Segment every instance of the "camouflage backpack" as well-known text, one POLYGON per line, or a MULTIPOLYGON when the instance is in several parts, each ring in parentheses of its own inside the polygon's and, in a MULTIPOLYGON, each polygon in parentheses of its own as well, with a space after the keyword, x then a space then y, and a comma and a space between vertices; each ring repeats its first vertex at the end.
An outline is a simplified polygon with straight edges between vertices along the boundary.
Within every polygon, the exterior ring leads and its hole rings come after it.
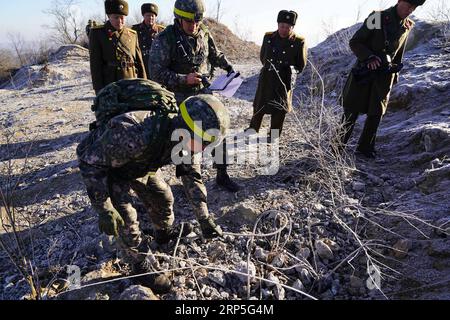
POLYGON ((160 114, 178 114, 179 111, 174 94, 153 81, 142 79, 127 79, 120 80, 109 85, 102 89, 96 98, 92 107, 92 111, 95 112, 96 122, 91 125, 90 129, 92 130, 107 124, 114 117, 128 112, 137 111, 153 111, 160 114))

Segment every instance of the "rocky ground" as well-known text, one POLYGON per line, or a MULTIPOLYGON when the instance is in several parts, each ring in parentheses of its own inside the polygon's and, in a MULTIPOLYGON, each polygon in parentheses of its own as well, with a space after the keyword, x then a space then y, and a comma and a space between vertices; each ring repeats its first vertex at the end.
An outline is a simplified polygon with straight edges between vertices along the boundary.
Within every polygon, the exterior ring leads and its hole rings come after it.
MULTIPOLYGON (((450 173, 449 48, 442 43, 437 26, 420 23, 417 28, 423 36, 412 39, 401 81, 393 93, 391 107, 382 124, 379 141, 379 156, 375 162, 353 156, 351 147, 345 157, 336 157, 328 151, 328 141, 339 118, 338 100, 343 80, 354 59, 346 48, 336 45, 353 30, 343 30, 311 50, 311 60, 326 82, 324 105, 320 103, 321 85, 310 66, 299 80, 296 95, 296 112, 290 115, 280 145, 279 172, 275 175, 264 175, 264 161, 231 165, 231 173, 244 188, 239 194, 227 194, 214 184, 214 170, 206 165, 204 178, 209 192, 209 206, 227 233, 223 239, 205 242, 196 237, 171 244, 168 248, 154 248, 162 268, 173 270, 174 292, 156 297, 149 289, 134 285, 131 279, 126 279, 128 267, 120 261, 111 239, 98 233, 96 215, 91 209, 77 167, 75 147, 87 133, 87 124, 94 120, 90 108, 94 94, 91 88, 87 51, 79 47, 63 47, 44 65, 26 67, 17 74, 11 83, 0 90, 0 166, 0 180, 3 193, 15 186, 13 197, 17 215, 16 228, 23 252, 31 262, 45 298, 76 299, 381 299, 389 298, 448 299, 450 290, 450 250, 449 241, 450 201, 448 195, 450 173), (80 267, 83 289, 68 292, 64 282, 68 264, 80 267), (379 282, 376 269, 383 273, 379 282), (116 281, 94 285, 112 279, 116 281)), ((248 126, 260 66, 254 62, 235 65, 246 80, 234 98, 222 100, 231 112, 233 133, 238 133, 248 126)), ((30 291, 24 276, 18 273, 4 250, 0 252, 0 299, 20 299, 29 295, 30 291)), ((177 222, 195 221, 172 167, 163 171, 174 191, 177 222)), ((17 243, 6 218, 7 212, 3 205, 0 237, 11 248, 17 243)), ((237 153, 249 157, 255 153, 252 144, 246 145, 237 153)), ((140 204, 136 203, 144 222, 146 217, 140 204)))

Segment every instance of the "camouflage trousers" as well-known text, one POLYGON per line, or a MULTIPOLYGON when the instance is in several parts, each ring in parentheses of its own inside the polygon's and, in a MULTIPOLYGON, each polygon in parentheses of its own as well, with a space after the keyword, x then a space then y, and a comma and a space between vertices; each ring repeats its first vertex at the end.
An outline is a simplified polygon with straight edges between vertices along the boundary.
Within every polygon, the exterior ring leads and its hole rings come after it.
MULTIPOLYGON (((119 228, 119 244, 125 251, 126 256, 133 261, 140 260, 142 251, 142 235, 139 225, 137 210, 133 207, 133 190, 141 201, 149 215, 155 230, 164 230, 170 228, 174 222, 174 214, 173 210, 174 198, 170 186, 162 179, 160 171, 150 173, 143 178, 130 180, 126 180, 110 172, 106 169, 100 169, 80 162, 80 169, 92 206, 97 213, 106 213, 115 209, 125 222, 124 226, 119 228)), ((186 195, 191 203, 197 218, 201 219, 209 217, 206 199, 206 189, 201 178, 199 166, 194 165, 188 173, 182 179, 186 195)))

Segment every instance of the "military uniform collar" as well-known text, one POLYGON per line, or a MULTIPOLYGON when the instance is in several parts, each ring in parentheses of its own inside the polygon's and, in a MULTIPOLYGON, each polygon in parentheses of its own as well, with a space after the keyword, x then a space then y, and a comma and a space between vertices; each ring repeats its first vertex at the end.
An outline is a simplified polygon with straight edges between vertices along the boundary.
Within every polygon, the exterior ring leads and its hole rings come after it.
POLYGON ((404 29, 409 30, 414 26, 414 22, 408 17, 404 19, 400 19, 402 18, 398 15, 397 9, 397 5, 394 6, 387 10, 389 14, 385 16, 385 22, 383 22, 387 24, 393 22, 394 22, 398 25, 401 25, 404 29))
POLYGON ((189 35, 185 33, 182 27, 178 22, 177 20, 174 24, 175 28, 185 37, 190 38, 198 38, 199 36, 203 30, 203 29, 200 23, 199 28, 197 34, 193 35, 189 35))
POLYGON ((272 37, 275 37, 281 40, 282 41, 287 41, 294 42, 296 38, 296 36, 295 32, 292 32, 288 37, 284 38, 283 38, 279 35, 278 30, 273 33, 272 37))
POLYGON ((120 31, 115 29, 110 22, 111 21, 107 21, 105 25, 105 28, 109 34, 115 34, 119 35, 123 33, 124 30, 125 32, 126 27, 124 26, 120 31))
POLYGON ((144 21, 140 24, 141 29, 147 30, 150 31, 154 31, 156 32, 158 28, 157 24, 156 23, 151 26, 147 26, 144 21))

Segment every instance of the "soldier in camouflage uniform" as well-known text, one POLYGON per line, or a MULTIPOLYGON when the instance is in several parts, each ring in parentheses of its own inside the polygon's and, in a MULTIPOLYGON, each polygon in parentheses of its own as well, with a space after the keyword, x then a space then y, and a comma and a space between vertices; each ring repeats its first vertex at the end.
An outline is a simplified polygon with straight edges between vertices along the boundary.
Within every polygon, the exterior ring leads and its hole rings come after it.
MULTIPOLYGON (((169 26, 161 33, 157 37, 153 43, 150 56, 149 67, 149 78, 161 84, 176 94, 177 103, 180 103, 188 97, 207 92, 207 88, 202 80, 202 75, 210 74, 214 68, 218 67, 226 70, 229 74, 233 72, 233 68, 223 53, 219 51, 208 29, 202 22, 205 6, 202 0, 176 0, 174 9, 175 19, 174 24, 169 26)), ((217 184, 234 193, 239 190, 239 186, 231 180, 227 172, 226 159, 223 159, 222 164, 216 164, 217 172, 217 184)), ((222 145, 216 149, 226 158, 226 147, 222 145)), ((188 171, 192 168, 179 168, 178 174, 182 175, 184 171, 188 171)))
MULTIPOLYGON (((185 129, 200 142, 200 147, 193 145, 193 140, 189 140, 187 149, 194 153, 200 152, 211 142, 219 142, 224 136, 229 125, 229 119, 227 111, 219 100, 211 95, 200 95, 188 99, 180 105, 181 114, 169 114, 158 111, 133 111, 116 116, 93 131, 81 143, 77 149, 80 170, 93 208, 99 215, 99 230, 109 235, 118 236, 127 258, 132 265, 135 273, 150 273, 156 266, 150 264, 146 254, 149 250, 142 238, 136 211, 133 207, 131 192, 134 191, 148 210, 155 231, 155 240, 161 244, 167 243, 176 236, 172 227, 174 220, 173 207, 174 199, 169 187, 160 176, 159 168, 172 163, 172 149, 180 142, 171 142, 172 134, 178 129, 185 129), (210 129, 217 130, 215 136, 208 135, 210 129), (197 121, 201 121, 203 128, 197 127, 197 121)), ((181 178, 185 191, 199 222, 204 238, 211 238, 220 236, 222 232, 208 212, 206 201, 206 189, 197 171, 193 170, 181 178)), ((113 92, 119 90, 130 90, 132 94, 125 94, 129 97, 142 96, 141 89, 145 90, 145 82, 141 84, 133 82, 128 83, 111 84, 103 90, 102 94, 109 91, 114 94, 106 94, 101 97, 107 99, 119 96, 113 92)), ((161 293, 167 292, 172 287, 165 275, 140 277, 140 282, 161 293)), ((115 104, 128 103, 112 98, 111 103, 115 104)))
POLYGON ((365 125, 356 151, 369 158, 375 158, 375 143, 377 131, 382 118, 387 109, 391 89, 398 80, 398 67, 402 62, 409 34, 414 25, 413 21, 407 17, 418 7, 423 4, 426 0, 399 0, 396 5, 381 12, 374 12, 367 18, 362 26, 354 35, 350 41, 350 47, 358 59, 354 70, 361 70, 361 68, 368 70, 368 76, 364 79, 358 80, 356 74, 351 72, 344 89, 343 98, 344 115, 342 120, 345 131, 341 138, 340 151, 344 148, 350 138, 359 114, 367 114, 365 125), (381 25, 376 27, 377 16, 381 25))
POLYGON ((145 67, 141 52, 139 45, 137 32, 124 26, 125 18, 128 14, 128 5, 126 1, 122 0, 105 0, 105 10, 109 20, 103 25, 98 25, 90 29, 89 41, 90 57, 90 64, 93 86, 96 94, 107 85, 120 79, 147 78, 145 67))
POLYGON ((304 38, 295 34, 293 30, 297 20, 297 13, 292 11, 283 10, 279 12, 277 20, 278 24, 278 30, 274 32, 269 32, 265 35, 261 49, 260 58, 263 65, 260 75, 258 86, 253 105, 254 107, 254 114, 251 121, 250 128, 259 131, 265 114, 271 114, 271 130, 278 130, 281 135, 285 118, 287 113, 292 111, 292 100, 293 88, 297 73, 302 72, 306 65, 307 61, 307 49, 304 38))
POLYGON ((148 74, 148 65, 150 54, 151 47, 154 40, 157 35, 164 30, 165 27, 156 23, 156 19, 158 15, 158 5, 151 3, 146 3, 141 6, 141 12, 144 19, 143 22, 135 25, 131 28, 136 31, 139 37, 139 43, 143 57, 144 62, 147 74, 148 74))

